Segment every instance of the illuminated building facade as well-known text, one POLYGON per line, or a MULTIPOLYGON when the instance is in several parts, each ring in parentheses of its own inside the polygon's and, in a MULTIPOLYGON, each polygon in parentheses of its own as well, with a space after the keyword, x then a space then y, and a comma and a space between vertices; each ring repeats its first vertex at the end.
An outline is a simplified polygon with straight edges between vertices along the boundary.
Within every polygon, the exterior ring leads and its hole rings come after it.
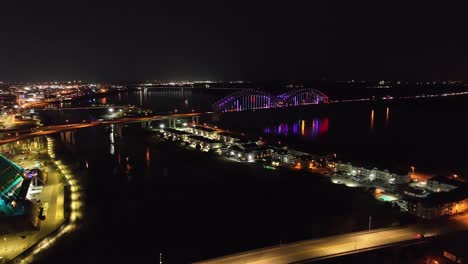
POLYGON ((457 188, 459 184, 456 180, 452 180, 445 177, 437 176, 438 177, 434 177, 427 180, 427 184, 426 187, 430 190, 434 192, 448 192, 457 188))
POLYGON ((0 155, 0 212, 4 215, 13 215, 18 213, 19 203, 25 199, 31 181, 30 180, 25 173, 24 169, 23 169, 16 164, 8 160, 4 156, 0 155))
POLYGON ((453 215, 463 213, 468 211, 468 198, 456 197, 459 195, 448 193, 436 193, 432 194, 425 198, 417 198, 408 200, 408 212, 414 215, 424 219, 431 219, 443 216, 449 215, 453 215))
POLYGON ((368 180, 373 181, 378 180, 386 183, 395 184, 404 184, 410 182, 410 172, 399 171, 397 172, 391 172, 387 169, 383 170, 380 170, 376 168, 369 168, 362 166, 354 166, 348 162, 347 163, 339 161, 335 163, 336 172, 341 173, 345 173, 349 175, 368 180))

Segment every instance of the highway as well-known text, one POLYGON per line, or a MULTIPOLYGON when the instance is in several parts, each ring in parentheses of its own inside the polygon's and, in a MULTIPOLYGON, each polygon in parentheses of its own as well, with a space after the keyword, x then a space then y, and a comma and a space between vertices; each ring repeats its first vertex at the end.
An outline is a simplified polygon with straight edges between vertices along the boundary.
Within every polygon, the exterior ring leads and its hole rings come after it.
POLYGON ((52 126, 41 127, 40 130, 24 134, 17 136, 7 138, 0 140, 0 145, 36 136, 43 136, 65 131, 86 128, 104 124, 117 124, 122 123, 143 122, 157 120, 162 120, 176 118, 183 118, 195 116, 199 116, 203 113, 188 113, 184 114, 175 114, 164 116, 138 117, 133 117, 121 118, 113 120, 108 120, 88 122, 82 123, 68 124, 52 126))
POLYGON ((115 109, 128 108, 128 106, 113 106, 109 105, 107 106, 91 106, 73 107, 54 108, 44 108, 36 110, 37 111, 59 111, 78 110, 86 110, 103 109, 107 109, 111 108, 115 109))
POLYGON ((294 263, 309 260, 317 259, 337 255, 343 255, 355 252, 384 247, 391 244, 406 242, 420 242, 421 239, 426 239, 430 236, 446 234, 457 231, 468 230, 468 214, 452 216, 443 224, 433 224, 417 225, 391 229, 380 229, 369 232, 359 232, 297 242, 274 247, 250 251, 204 261, 197 263, 202 264, 243 264, 247 263, 252 264, 268 264, 272 263, 279 264, 294 263), (426 238, 419 238, 416 234, 424 234, 426 238))

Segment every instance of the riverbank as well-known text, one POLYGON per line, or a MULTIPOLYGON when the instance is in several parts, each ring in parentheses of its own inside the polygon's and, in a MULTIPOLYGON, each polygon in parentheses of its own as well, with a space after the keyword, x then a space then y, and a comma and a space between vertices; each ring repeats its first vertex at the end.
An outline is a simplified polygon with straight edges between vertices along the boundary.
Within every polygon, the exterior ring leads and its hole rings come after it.
MULTIPOLYGON (((294 241, 301 239, 368 229, 368 216, 373 214, 376 221, 374 227, 383 227, 398 224, 400 216, 399 210, 394 210, 391 205, 374 200, 373 193, 366 192, 366 188, 349 188, 344 185, 336 185, 331 182, 329 176, 304 169, 300 169, 287 165, 278 166, 273 170, 265 167, 266 162, 240 162, 236 159, 198 151, 192 147, 183 145, 175 147, 185 154, 191 157, 183 157, 183 160, 207 160, 195 166, 202 169, 205 163, 210 164, 209 168, 221 166, 226 167, 219 178, 220 184, 227 181, 233 184, 238 184, 242 189, 240 198, 238 191, 230 190, 229 184, 223 191, 221 201, 225 199, 240 199, 239 203, 244 205, 250 203, 250 199, 256 203, 265 199, 272 199, 267 203, 260 202, 261 206, 272 206, 272 210, 277 204, 279 213, 262 217, 255 213, 247 212, 243 215, 255 215, 256 219, 248 218, 252 221, 263 221, 260 219, 271 217, 284 222, 280 224, 275 219, 276 230, 274 234, 281 243, 294 241), (238 173, 235 177, 231 177, 227 170, 238 173), (268 198, 260 196, 266 195, 263 190, 268 190, 268 198), (257 178, 265 174, 270 175, 263 179, 257 178), (292 218, 301 223, 292 224, 292 218), (310 203, 310 207, 303 204, 307 201, 310 203), (246 170, 251 170, 247 173, 242 173, 246 170), (293 216, 289 220, 288 215, 293 216), (248 201, 244 200, 244 195, 248 201)), ((174 142, 155 138, 155 143, 159 146, 174 145, 174 142)), ((194 176, 204 172, 192 169, 194 176)), ((198 178, 191 184, 200 184, 198 178)), ((271 234, 264 239, 272 239, 271 234)), ((270 208, 259 209, 269 211, 270 208)), ((250 249, 245 246, 242 250, 250 249)), ((261 246, 272 245, 267 243, 261 246)), ((237 252, 234 250, 229 253, 237 252)), ((218 178, 212 180, 218 181, 218 178)))
POLYGON ((41 258, 41 254, 57 243, 67 234, 77 229, 79 220, 82 216, 82 206, 80 188, 69 167, 60 160, 55 159, 54 146, 54 139, 47 137, 47 150, 48 160, 40 160, 41 163, 48 164, 47 169, 43 168, 43 173, 47 173, 48 177, 48 182, 40 196, 42 197, 42 203, 47 204, 48 209, 42 224, 39 231, 33 231, 33 233, 25 235, 26 239, 23 241, 30 241, 24 248, 17 243, 11 244, 18 252, 7 257, 11 263, 35 263, 41 258))

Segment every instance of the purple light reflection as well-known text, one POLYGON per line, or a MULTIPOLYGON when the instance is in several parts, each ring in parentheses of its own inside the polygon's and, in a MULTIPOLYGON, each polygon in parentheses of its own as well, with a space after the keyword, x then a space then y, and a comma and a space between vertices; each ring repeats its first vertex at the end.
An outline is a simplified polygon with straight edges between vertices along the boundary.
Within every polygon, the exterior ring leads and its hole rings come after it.
POLYGON ((328 132, 328 118, 327 117, 323 118, 316 118, 310 121, 302 120, 297 121, 291 124, 285 123, 281 123, 277 125, 266 127, 262 130, 265 134, 269 134, 289 136, 289 135, 296 136, 306 137, 311 138, 315 138, 327 132, 328 132), (290 130, 289 126, 292 126, 292 130, 290 130))

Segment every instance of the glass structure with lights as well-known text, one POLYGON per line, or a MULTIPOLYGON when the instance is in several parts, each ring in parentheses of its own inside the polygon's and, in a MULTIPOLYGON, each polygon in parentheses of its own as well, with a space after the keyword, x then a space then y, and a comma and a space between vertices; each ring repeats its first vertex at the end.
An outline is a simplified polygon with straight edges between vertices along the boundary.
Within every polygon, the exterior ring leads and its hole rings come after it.
POLYGON ((30 183, 30 179, 24 176, 24 169, 12 162, 0 154, 0 214, 5 215, 12 215, 17 214, 17 208, 19 208, 19 203, 25 199, 30 183))

